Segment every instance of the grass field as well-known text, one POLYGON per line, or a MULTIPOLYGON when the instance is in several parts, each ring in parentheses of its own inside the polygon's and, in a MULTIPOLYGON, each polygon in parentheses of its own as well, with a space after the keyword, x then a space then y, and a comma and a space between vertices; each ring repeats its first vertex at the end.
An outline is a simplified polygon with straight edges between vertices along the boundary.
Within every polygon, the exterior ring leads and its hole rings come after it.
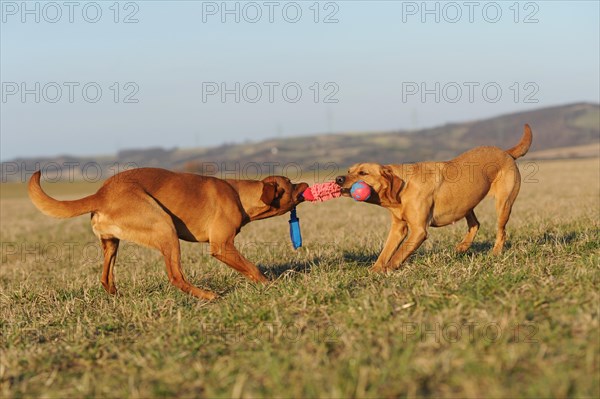
MULTIPOLYGON (((99 284, 101 255, 86 216, 65 220, 50 219, 35 210, 19 185, 2 185, 1 222, 2 256, 0 274, 0 397, 27 397, 264 397, 600 397, 599 265, 600 161, 546 161, 522 170, 524 181, 508 227, 508 246, 502 257, 489 256, 495 233, 493 203, 487 199, 475 210, 482 225, 473 248, 464 256, 452 252, 466 229, 464 221, 443 229, 431 229, 430 238, 400 271, 386 276, 367 272, 382 247, 390 223, 386 210, 347 199, 299 206, 305 246, 296 252, 289 245, 287 216, 247 225, 237 239, 238 248, 276 281, 267 286, 257 286, 207 255, 207 245, 182 243, 184 268, 191 282, 219 293, 221 298, 212 302, 199 301, 170 286, 159 253, 130 244, 122 245, 116 267, 117 297, 108 296, 99 284)), ((84 185, 66 188, 70 195, 91 193, 84 185)))

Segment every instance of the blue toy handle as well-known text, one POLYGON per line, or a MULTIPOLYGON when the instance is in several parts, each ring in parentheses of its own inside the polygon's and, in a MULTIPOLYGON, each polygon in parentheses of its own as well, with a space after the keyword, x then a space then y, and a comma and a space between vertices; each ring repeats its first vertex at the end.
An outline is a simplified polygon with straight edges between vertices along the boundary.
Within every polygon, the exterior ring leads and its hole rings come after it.
POLYGON ((291 212, 289 223, 290 225, 290 236, 294 249, 297 249, 302 246, 302 239, 299 221, 299 219, 296 214, 296 209, 294 208, 291 212))

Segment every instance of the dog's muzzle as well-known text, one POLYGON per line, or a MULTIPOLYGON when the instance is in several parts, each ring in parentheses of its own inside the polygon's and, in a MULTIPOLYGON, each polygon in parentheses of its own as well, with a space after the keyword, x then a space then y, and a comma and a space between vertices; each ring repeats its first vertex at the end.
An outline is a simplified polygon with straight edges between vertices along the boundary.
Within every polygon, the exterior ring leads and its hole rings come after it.
POLYGON ((310 186, 306 183, 298 183, 300 184, 294 186, 294 191, 299 193, 296 196, 296 201, 298 204, 304 202, 305 200, 303 194, 306 189, 310 186))
POLYGON ((336 184, 341 187, 341 194, 344 196, 350 196, 350 188, 345 188, 343 187, 346 181, 346 177, 344 176, 337 176, 335 180, 336 184))

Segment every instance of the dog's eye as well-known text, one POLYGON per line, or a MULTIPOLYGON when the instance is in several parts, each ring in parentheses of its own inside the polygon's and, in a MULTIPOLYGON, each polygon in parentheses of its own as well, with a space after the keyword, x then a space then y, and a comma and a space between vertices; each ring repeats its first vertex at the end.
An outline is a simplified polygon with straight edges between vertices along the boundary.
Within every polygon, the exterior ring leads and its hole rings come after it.
POLYGON ((364 171, 360 171, 358 174, 362 176, 368 175, 368 173, 364 171))

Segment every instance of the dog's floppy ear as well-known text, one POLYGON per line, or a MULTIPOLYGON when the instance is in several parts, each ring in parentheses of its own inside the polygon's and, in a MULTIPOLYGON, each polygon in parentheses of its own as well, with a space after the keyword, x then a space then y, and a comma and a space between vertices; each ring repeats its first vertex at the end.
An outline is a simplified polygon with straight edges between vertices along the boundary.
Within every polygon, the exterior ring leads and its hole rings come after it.
POLYGON ((403 180, 397 176, 389 166, 384 166, 381 170, 381 175, 387 182, 387 186, 384 190, 384 196, 392 203, 400 203, 400 193, 404 184, 403 180))
POLYGON ((263 188, 261 197, 261 201, 265 204, 270 206, 275 199, 277 195, 277 187, 278 189, 277 183, 273 182, 264 182, 263 184, 263 188))

